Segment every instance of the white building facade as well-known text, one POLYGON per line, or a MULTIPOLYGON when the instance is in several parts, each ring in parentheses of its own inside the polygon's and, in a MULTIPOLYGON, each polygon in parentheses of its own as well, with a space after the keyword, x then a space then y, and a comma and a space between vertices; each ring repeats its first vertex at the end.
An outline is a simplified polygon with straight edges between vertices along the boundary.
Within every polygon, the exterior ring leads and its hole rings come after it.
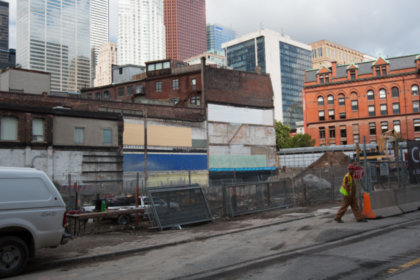
POLYGON ((90 0, 90 34, 91 56, 91 85, 93 87, 96 76, 96 68, 98 64, 98 56, 99 50, 101 46, 109 41, 109 0, 90 0))
POLYGON ((122 65, 128 64, 145 65, 145 62, 150 61, 165 59, 166 54, 165 39, 164 12, 163 0, 119 0, 118 23, 118 63, 122 65))
POLYGON ((304 84, 304 71, 312 68, 311 52, 312 48, 310 46, 292 39, 288 36, 275 31, 264 29, 255 32, 246 34, 234 40, 221 44, 225 51, 227 60, 227 67, 237 70, 270 74, 274 93, 274 97, 275 119, 288 125, 292 128, 296 128, 296 122, 303 120, 302 105, 302 91, 304 84))
POLYGON ((90 87, 90 62, 91 58, 90 41, 90 0, 64 0, 50 1, 42 0, 38 1, 26 0, 19 0, 17 3, 17 37, 16 50, 17 54, 16 61, 23 68, 48 72, 51 72, 51 92, 77 92, 80 88, 90 87))
POLYGON ((99 50, 97 60, 96 73, 94 83, 94 87, 97 87, 112 84, 112 65, 117 65, 117 46, 114 42, 109 42, 102 45, 99 50))

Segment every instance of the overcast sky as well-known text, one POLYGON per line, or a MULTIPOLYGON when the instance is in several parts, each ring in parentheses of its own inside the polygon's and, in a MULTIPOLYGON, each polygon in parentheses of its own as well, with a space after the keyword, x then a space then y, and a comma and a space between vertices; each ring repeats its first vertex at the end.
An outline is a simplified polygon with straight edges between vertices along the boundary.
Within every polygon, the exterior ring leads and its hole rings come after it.
MULTIPOLYGON (((223 25, 232 28, 240 35, 255 31, 262 27, 284 33, 301 42, 308 43, 324 39, 352 48, 370 55, 389 57, 420 53, 420 26, 419 22, 420 0, 279 0, 206 0, 207 22, 223 25)), ((118 0, 110 0, 110 40, 117 41, 117 6, 118 0)), ((16 0, 10 0, 10 48, 15 47, 16 30, 15 26, 16 0)))

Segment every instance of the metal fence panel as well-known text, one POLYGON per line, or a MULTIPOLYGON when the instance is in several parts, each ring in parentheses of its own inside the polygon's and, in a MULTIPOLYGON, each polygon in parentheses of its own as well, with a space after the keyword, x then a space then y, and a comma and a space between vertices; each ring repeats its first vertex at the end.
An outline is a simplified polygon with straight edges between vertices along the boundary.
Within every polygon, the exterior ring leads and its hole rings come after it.
POLYGON ((249 183, 228 185, 224 185, 223 188, 225 207, 226 213, 233 216, 250 213, 254 213, 266 210, 278 208, 284 208, 293 206, 293 194, 291 181, 288 178, 280 181, 249 183))
POLYGON ((184 186, 160 187, 147 188, 147 192, 152 202, 153 217, 157 226, 161 229, 202 222, 213 220, 206 198, 200 186, 198 185, 186 185, 184 186))

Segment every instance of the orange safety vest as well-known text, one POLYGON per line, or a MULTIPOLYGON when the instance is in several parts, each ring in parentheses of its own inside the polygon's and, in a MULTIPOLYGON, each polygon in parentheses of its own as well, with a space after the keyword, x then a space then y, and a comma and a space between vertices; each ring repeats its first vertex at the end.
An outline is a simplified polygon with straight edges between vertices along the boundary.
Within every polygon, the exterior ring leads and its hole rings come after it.
POLYGON ((348 173, 344 176, 343 181, 343 183, 340 189, 340 193, 341 193, 345 196, 353 195, 352 194, 354 188, 355 190, 355 183, 353 177, 348 173), (345 188, 347 185, 347 189, 345 188), (346 190, 348 189, 349 191, 346 190))

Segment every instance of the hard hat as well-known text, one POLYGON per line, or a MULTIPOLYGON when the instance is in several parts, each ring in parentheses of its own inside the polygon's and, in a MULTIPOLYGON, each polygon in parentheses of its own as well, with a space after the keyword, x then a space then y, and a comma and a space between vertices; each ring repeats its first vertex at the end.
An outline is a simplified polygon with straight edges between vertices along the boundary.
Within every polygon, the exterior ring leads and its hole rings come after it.
POLYGON ((349 164, 348 167, 349 171, 350 169, 355 170, 355 166, 351 164, 349 164))

